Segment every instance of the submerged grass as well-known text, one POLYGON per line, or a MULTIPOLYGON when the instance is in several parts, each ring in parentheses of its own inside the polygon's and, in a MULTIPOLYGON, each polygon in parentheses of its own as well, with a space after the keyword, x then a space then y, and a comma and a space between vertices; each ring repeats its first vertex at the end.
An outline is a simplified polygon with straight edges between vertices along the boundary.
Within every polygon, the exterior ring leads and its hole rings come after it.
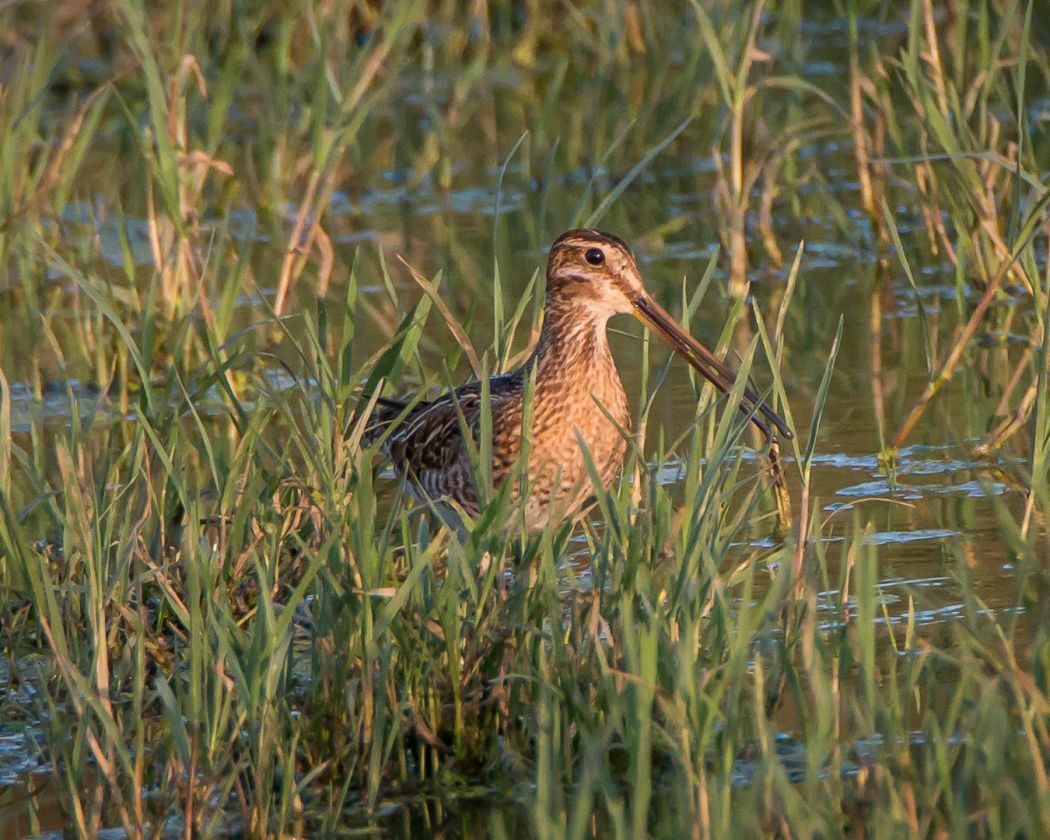
POLYGON ((328 835, 375 826, 392 832, 599 837, 833 834, 1039 836, 1050 832, 1050 643, 1046 608, 1048 400, 1047 144, 1037 129, 1048 105, 1046 27, 1029 3, 848 3, 840 27, 798 3, 628 3, 551 9, 540 3, 259 4, 250 11, 119 2, 0 7, 7 54, 0 65, 0 594, 6 672, 1 709, 38 769, 4 789, 3 822, 12 835, 61 826, 82 837, 119 825, 129 836, 328 835), (679 283, 654 258, 720 235, 727 252, 681 292, 682 322, 715 333, 768 388, 800 432, 787 456, 794 528, 775 541, 776 503, 736 411, 691 377, 676 384, 696 407, 669 419, 663 395, 676 374, 641 341, 635 432, 623 483, 599 495, 596 520, 529 536, 507 531, 514 512, 496 487, 471 534, 460 540, 402 503, 396 484, 377 477, 361 437, 368 404, 380 391, 444 386, 511 366, 536 332, 542 298, 538 248, 582 219, 630 232, 668 292, 679 283), (1023 454, 997 463, 1026 494, 1021 505, 994 500, 1013 595, 1008 609, 988 609, 974 580, 978 562, 962 544, 946 549, 942 567, 961 593, 956 621, 927 626, 921 592, 895 608, 883 585, 885 561, 864 505, 830 515, 813 484, 814 458, 840 385, 844 355, 859 344, 879 436, 931 385, 892 445, 945 440, 1023 454), (816 217, 879 267, 871 279, 821 285, 803 246, 779 283, 780 245, 802 239, 816 217), (887 321, 887 273, 902 265, 918 328, 887 321), (836 54, 790 37, 818 20, 844 37, 836 54), (850 170, 814 165, 814 153, 845 144, 850 170), (62 422, 13 405, 40 402, 64 394, 62 422), (823 84, 807 67, 836 60, 846 84, 823 84), (965 378, 963 405, 943 403, 951 374, 965 378), (393 256, 425 269, 405 278, 393 256), (766 252, 747 254, 750 230, 766 252))

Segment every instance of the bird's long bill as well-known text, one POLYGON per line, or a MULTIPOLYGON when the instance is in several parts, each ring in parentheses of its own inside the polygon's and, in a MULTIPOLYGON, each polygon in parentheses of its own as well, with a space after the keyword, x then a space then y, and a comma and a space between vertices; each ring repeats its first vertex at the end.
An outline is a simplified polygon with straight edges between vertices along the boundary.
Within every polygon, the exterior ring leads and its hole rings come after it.
MULTIPOLYGON (((634 302, 637 317, 648 327, 660 335, 672 349, 681 355, 700 373, 724 393, 730 392, 736 378, 735 374, 719 359, 685 331, 662 306, 647 294, 643 293, 634 302)), ((773 437, 767 422, 775 427, 785 439, 794 437, 785 420, 755 394, 751 388, 745 386, 740 408, 763 432, 769 438, 773 437)))

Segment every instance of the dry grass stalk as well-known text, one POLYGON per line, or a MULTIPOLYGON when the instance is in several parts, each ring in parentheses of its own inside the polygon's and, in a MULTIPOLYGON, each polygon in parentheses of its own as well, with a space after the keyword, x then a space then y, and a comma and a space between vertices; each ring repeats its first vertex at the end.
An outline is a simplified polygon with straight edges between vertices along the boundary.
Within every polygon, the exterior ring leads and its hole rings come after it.
POLYGON ((957 336, 939 368, 939 372, 931 380, 922 394, 915 403, 894 437, 890 447, 900 449, 920 419, 930 401, 952 377, 963 354, 976 332, 988 308, 1013 264, 1012 258, 1002 261, 999 269, 986 287, 971 316, 967 323, 957 336))

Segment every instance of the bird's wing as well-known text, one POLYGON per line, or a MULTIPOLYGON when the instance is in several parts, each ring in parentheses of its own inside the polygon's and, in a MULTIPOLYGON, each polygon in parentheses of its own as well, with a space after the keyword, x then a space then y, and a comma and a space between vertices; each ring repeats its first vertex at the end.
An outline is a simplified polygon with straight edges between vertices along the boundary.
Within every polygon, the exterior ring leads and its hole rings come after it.
MULTIPOLYGON (((471 383, 412 409, 385 444, 384 449, 397 472, 405 476, 432 498, 451 497, 472 512, 477 510, 477 496, 468 451, 463 438, 464 428, 469 429, 476 446, 478 442, 482 407, 479 383, 471 383)), ((520 439, 520 408, 515 412, 515 382, 507 377, 494 377, 490 382, 490 399, 493 428, 493 480, 498 487, 513 465, 520 444, 510 453, 508 446, 515 431, 520 439)), ((399 412, 384 406, 379 414, 395 413, 384 421, 388 423, 404 410, 403 404, 399 412)))

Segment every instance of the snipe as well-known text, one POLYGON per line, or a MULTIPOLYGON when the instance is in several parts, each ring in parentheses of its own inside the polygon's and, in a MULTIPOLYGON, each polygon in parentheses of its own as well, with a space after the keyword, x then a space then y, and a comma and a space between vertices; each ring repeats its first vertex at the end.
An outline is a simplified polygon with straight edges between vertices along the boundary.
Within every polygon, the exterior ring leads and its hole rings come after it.
MULTIPOLYGON (((634 254, 620 238, 594 230, 578 229, 561 234, 550 249, 544 315, 539 342, 529 359, 517 369, 490 379, 492 478, 497 489, 511 476, 523 445, 523 410, 529 381, 534 383, 524 480, 511 489, 513 498, 525 497, 521 508, 527 529, 539 529, 551 520, 580 514, 594 487, 584 457, 585 448, 604 487, 610 485, 622 466, 630 420, 626 397, 606 335, 607 320, 615 314, 632 314, 660 336, 723 393, 731 390, 735 376, 730 369, 680 327, 644 288, 634 254)), ((382 449, 416 498, 476 515, 479 507, 473 469, 463 435, 467 428, 477 444, 481 422, 481 385, 475 381, 406 411, 409 402, 382 398, 370 424, 370 438, 400 417, 400 424, 385 441, 382 449)), ((785 438, 792 435, 783 419, 748 387, 740 408, 770 439, 778 430, 785 438)))

